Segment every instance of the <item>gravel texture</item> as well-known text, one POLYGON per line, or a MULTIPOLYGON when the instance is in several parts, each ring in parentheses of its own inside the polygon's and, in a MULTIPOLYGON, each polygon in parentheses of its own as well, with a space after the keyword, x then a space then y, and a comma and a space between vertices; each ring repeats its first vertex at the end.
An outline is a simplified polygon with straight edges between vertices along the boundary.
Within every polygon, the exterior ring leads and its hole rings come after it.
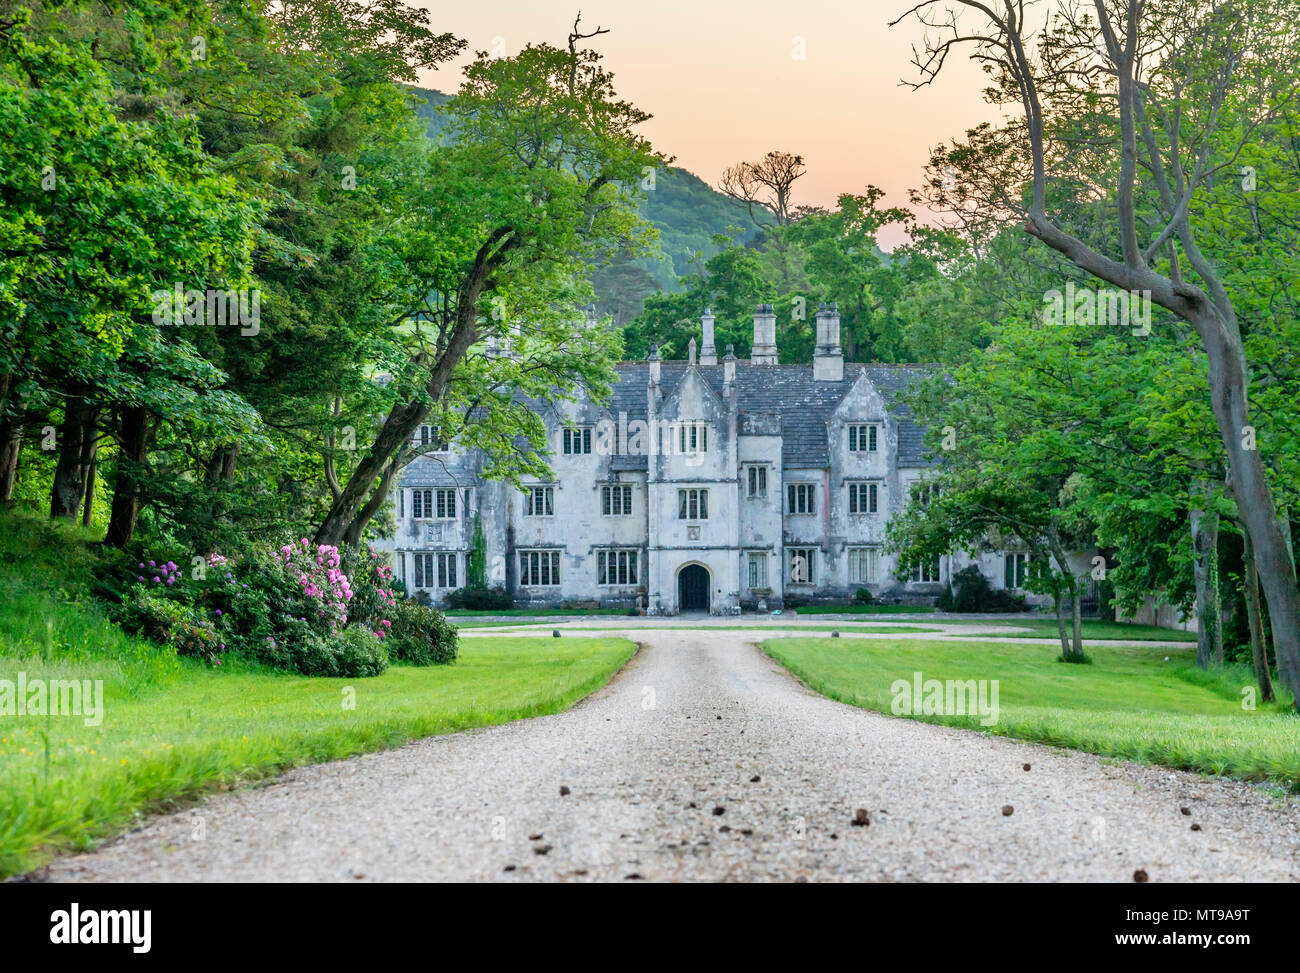
POLYGON ((417 742, 400 749, 297 770, 260 788, 217 796, 189 811, 159 817, 97 851, 55 862, 47 877, 73 881, 720 880, 1131 881, 1139 868, 1153 880, 1299 880, 1300 802, 1265 789, 873 714, 822 698, 805 689, 753 645, 760 632, 639 631, 645 648, 609 686, 566 713, 417 742))

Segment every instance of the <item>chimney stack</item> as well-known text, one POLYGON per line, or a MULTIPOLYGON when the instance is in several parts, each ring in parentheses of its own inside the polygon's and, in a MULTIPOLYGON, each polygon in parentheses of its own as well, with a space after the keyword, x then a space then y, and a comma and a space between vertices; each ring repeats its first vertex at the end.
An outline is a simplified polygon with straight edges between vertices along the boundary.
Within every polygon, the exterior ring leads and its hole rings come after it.
POLYGON ((750 360, 752 364, 774 365, 778 363, 775 331, 776 319, 773 304, 759 304, 753 314, 753 340, 750 360))
POLYGON ((700 355, 700 365, 716 365, 718 362, 716 353, 714 332, 715 318, 710 309, 706 309, 702 318, 702 336, 703 340, 700 355))
POLYGON ((833 301, 828 309, 825 303, 821 304, 816 315, 816 344, 813 367, 814 381, 841 381, 844 376, 844 363, 840 340, 840 319, 837 306, 833 301))

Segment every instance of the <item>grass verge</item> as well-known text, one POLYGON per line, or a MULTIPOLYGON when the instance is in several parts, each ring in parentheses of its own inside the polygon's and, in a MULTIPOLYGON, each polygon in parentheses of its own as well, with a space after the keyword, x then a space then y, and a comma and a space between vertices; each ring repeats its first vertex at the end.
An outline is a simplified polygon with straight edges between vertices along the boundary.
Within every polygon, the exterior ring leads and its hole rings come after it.
POLYGON ((0 878, 29 870, 59 853, 81 849, 130 825, 143 814, 175 808, 208 791, 274 775, 288 768, 395 746, 416 738, 561 711, 605 684, 636 651, 626 639, 489 637, 464 640, 457 663, 426 668, 395 665, 380 677, 357 680, 312 678, 268 670, 232 658, 216 670, 126 635, 107 619, 86 592, 98 566, 83 532, 34 517, 0 513, 0 660, 0 688, 0 878), (102 682, 102 717, 78 716, 16 715, 18 675, 28 680, 86 680, 102 682))
MULTIPOLYGON (((249 668, 214 671, 185 660, 171 679, 153 681, 134 691, 128 683, 105 680, 102 724, 91 728, 82 717, 0 716, 0 877, 27 871, 60 852, 83 848, 126 827, 141 814, 171 809, 207 790, 226 788, 302 765, 393 747, 417 738, 562 711, 606 683, 635 652, 634 642, 613 638, 512 639, 504 637, 467 639, 456 664, 423 668, 395 665, 380 677, 359 680, 310 678, 249 668)), ((0 657, 0 677, 98 678, 79 666, 0 657)))
POLYGON ((1055 661, 1059 646, 967 641, 879 641, 782 638, 761 643, 766 653, 815 691, 839 701, 890 714, 894 680, 912 681, 917 671, 927 680, 999 680, 999 719, 992 727, 982 727, 977 716, 915 714, 912 718, 1157 765, 1253 780, 1270 780, 1300 792, 1300 719, 1290 709, 1290 699, 1245 710, 1242 690, 1256 685, 1250 669, 1231 666, 1210 674, 1194 667, 1192 650, 1090 645, 1093 666, 1067 666, 1055 661))
MULTIPOLYGON (((1144 625, 1103 620, 1084 620, 1081 625, 1082 637, 1086 640, 1171 641, 1195 643, 1196 633, 1144 625)), ((1015 633, 1016 637, 1059 638, 1057 625, 1054 619, 1009 619, 1004 623, 988 620, 968 623, 974 625, 1003 624, 1029 630, 1023 633, 1015 633)), ((987 633, 972 632, 968 633, 953 633, 953 637, 970 638, 987 637, 987 633)), ((958 625, 966 624, 959 620, 945 619, 944 624, 958 625)), ((1072 630, 1067 622, 1067 634, 1072 630)))

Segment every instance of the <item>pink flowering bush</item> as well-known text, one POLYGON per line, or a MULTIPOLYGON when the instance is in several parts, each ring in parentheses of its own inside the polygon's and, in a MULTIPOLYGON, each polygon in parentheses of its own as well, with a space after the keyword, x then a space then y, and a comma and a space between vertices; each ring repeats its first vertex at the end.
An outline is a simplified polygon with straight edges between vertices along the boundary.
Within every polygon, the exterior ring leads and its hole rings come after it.
POLYGON ((390 570, 366 551, 365 580, 359 584, 342 563, 357 556, 301 538, 270 549, 233 555, 211 552, 204 558, 206 569, 187 579, 174 562, 152 558, 132 559, 132 572, 117 607, 123 625, 176 645, 179 651, 220 664, 220 653, 234 652, 272 667, 308 674, 351 677, 373 675, 387 668, 388 654, 384 647, 392 624, 387 614, 395 603, 390 570), (194 627, 178 639, 168 603, 177 605, 194 627))

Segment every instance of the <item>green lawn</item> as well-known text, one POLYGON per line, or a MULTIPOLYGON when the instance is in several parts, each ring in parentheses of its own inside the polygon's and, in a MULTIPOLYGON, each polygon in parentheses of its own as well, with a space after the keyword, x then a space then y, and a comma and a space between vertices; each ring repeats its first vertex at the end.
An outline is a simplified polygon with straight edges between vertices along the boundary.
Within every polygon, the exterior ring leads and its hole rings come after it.
MULTIPOLYGON (((1087 640, 1174 641, 1194 643, 1197 638, 1196 633, 1150 626, 1104 620, 1083 620, 1081 627, 1082 637, 1087 640)), ((1024 633, 1016 633, 1015 637, 1035 637, 1059 639, 1057 624, 1054 619, 1008 619, 1004 622, 992 621, 970 621, 970 625, 1003 624, 1031 630, 1024 633)), ((973 638, 987 637, 983 632, 954 633, 954 637, 973 638)), ((944 624, 956 625, 967 624, 960 620, 945 619, 944 624)), ((1067 622, 1067 634, 1071 633, 1071 623, 1067 622)))
POLYGON ((444 612, 448 617, 549 617, 602 615, 627 616, 629 612, 625 609, 604 608, 588 609, 562 608, 513 608, 511 609, 489 610, 449 609, 444 612))
MULTIPOLYGON (((1195 669, 1192 650, 1091 645, 1092 666, 1057 663, 1060 646, 966 641, 881 641, 780 638, 762 643, 764 651, 814 690, 834 699, 890 714, 892 683, 921 671, 924 679, 999 680, 999 720, 987 732, 1154 764, 1257 780, 1273 780, 1300 792, 1300 720, 1286 704, 1243 710, 1241 690, 1255 684, 1251 671, 1233 666, 1215 674, 1195 669)), ((980 729, 978 716, 916 715, 916 719, 980 729)))
POLYGON ((854 604, 839 606, 827 606, 823 605, 803 606, 793 609, 793 614, 804 615, 847 614, 919 614, 934 613, 935 609, 927 606, 907 605, 895 605, 854 604))
POLYGON ((82 848, 129 825, 140 813, 173 807, 201 792, 275 774, 286 768, 394 746, 415 738, 561 711, 604 684, 635 653, 634 643, 620 639, 512 639, 502 637, 465 640, 456 664, 423 668, 395 665, 380 677, 354 680, 311 678, 248 669, 212 670, 184 661, 172 673, 141 680, 135 668, 102 661, 96 666, 45 663, 38 658, 0 657, 0 678, 32 677, 105 678, 103 725, 88 728, 80 717, 0 716, 0 877, 26 871, 60 851, 82 848), (355 709, 344 709, 345 688, 355 689, 355 709))

